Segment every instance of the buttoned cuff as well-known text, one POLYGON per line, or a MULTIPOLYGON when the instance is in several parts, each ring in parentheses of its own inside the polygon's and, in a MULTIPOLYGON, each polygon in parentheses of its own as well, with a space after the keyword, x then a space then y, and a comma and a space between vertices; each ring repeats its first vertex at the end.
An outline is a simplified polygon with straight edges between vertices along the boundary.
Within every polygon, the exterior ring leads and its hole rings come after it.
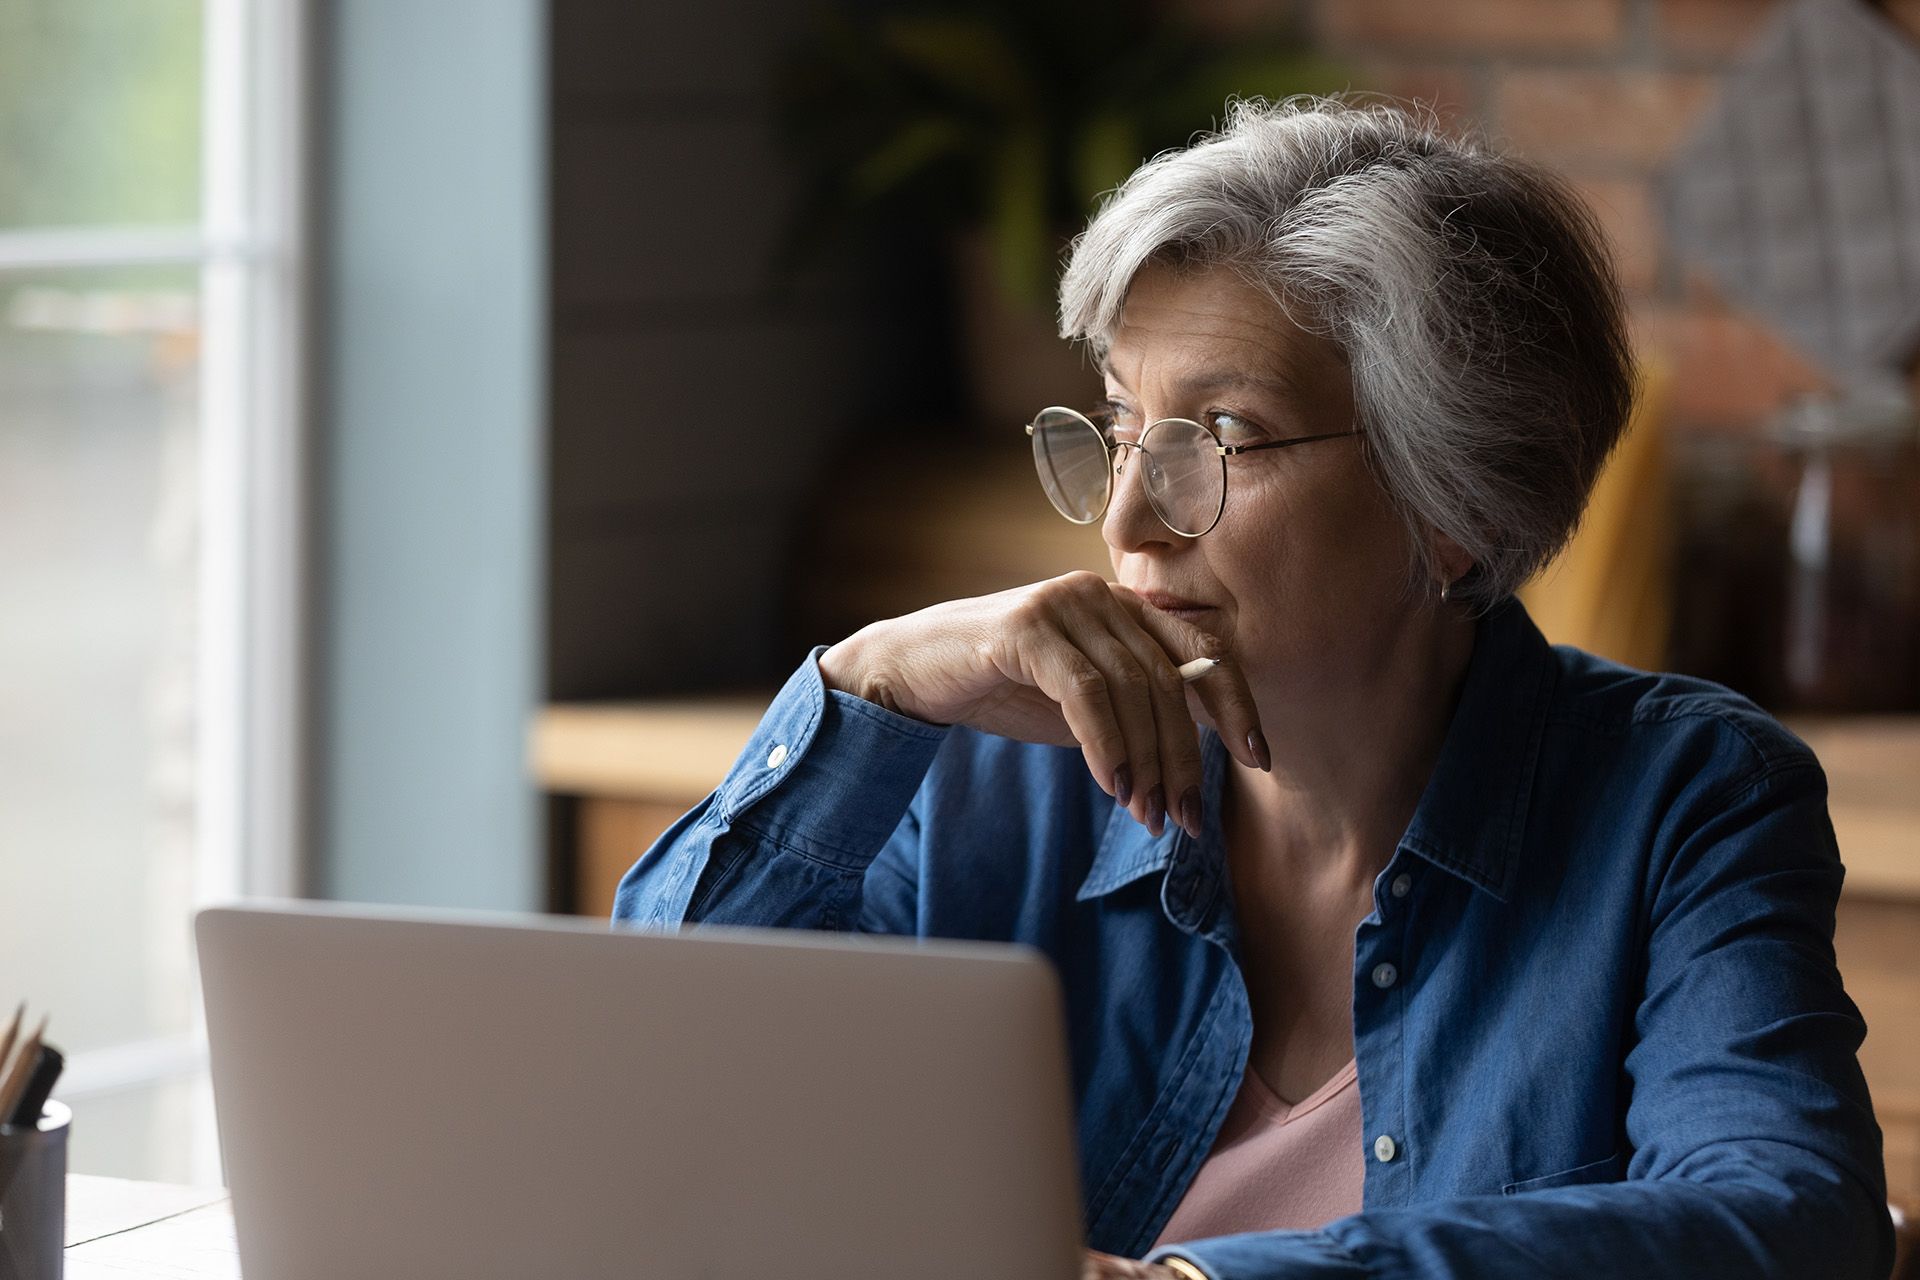
POLYGON ((781 846, 842 870, 863 871, 900 821, 950 729, 903 716, 846 692, 827 689, 817 663, 827 645, 816 646, 775 698, 716 794, 721 820, 754 831, 781 846))

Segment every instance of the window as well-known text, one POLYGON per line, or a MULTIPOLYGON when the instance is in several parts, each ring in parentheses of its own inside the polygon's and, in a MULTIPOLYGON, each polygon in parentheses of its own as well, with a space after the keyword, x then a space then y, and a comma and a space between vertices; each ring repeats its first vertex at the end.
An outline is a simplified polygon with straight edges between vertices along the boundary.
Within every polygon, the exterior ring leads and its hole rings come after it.
POLYGON ((76 1171, 203 1182, 218 1178, 191 941, 191 909, 207 901, 297 888, 298 662, 301 593, 299 443, 301 0, 0 0, 0 906, 0 1017, 22 998, 53 1017, 48 1036, 70 1056, 60 1093, 76 1110, 70 1162, 76 1171))

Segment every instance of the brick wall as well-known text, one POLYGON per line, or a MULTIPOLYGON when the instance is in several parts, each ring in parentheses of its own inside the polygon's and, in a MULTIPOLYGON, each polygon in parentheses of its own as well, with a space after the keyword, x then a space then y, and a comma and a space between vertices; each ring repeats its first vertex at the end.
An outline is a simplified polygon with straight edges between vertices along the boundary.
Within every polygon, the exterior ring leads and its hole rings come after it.
MULTIPOLYGON (((1552 166, 1572 179, 1591 202, 1612 241, 1641 351, 1661 357, 1675 373, 1673 427, 1680 433, 1748 432, 1793 395, 1822 385, 1822 378, 1771 326, 1720 299, 1710 285, 1682 267, 1664 245, 1653 200, 1653 181, 1716 90, 1720 76, 1751 42, 1782 0, 1301 0, 1299 16, 1327 49, 1355 69, 1354 88, 1375 89, 1433 104, 1455 126, 1478 126, 1496 144, 1552 166)), ((1275 6, 1252 0, 1186 0, 1189 10, 1223 35, 1250 30, 1275 16, 1275 6)), ((1920 40, 1920 0, 1888 0, 1883 10, 1920 40)))

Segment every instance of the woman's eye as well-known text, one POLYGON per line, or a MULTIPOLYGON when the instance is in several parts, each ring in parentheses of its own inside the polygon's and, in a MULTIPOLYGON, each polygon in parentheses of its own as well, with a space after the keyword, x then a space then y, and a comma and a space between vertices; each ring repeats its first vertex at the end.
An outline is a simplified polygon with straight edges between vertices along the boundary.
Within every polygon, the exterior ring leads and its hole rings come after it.
POLYGON ((1131 439, 1137 437, 1139 425, 1135 416, 1127 406, 1110 401, 1100 404, 1090 418, 1107 436, 1131 439))
POLYGON ((1260 429, 1252 423, 1237 414, 1225 411, 1210 411, 1207 416, 1209 424, 1223 437, 1249 438, 1261 434, 1260 429))

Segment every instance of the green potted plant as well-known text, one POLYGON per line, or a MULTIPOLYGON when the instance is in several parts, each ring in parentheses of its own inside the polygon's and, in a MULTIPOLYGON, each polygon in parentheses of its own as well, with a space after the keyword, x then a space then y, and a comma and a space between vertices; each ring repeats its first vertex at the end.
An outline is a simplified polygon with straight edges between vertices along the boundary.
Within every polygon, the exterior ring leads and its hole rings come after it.
POLYGON ((1278 97, 1339 89, 1343 78, 1287 30, 1225 43, 1145 0, 985 0, 964 4, 949 2, 866 10, 825 8, 783 64, 779 96, 790 145, 801 159, 808 187, 783 259, 790 265, 826 241, 879 219, 907 219, 945 234, 952 254, 967 365, 978 412, 995 428, 1016 424, 1047 402, 1083 396, 1098 382, 1054 332, 1053 295, 1063 249, 1099 201, 1144 159, 1216 124, 1231 96, 1278 97))

